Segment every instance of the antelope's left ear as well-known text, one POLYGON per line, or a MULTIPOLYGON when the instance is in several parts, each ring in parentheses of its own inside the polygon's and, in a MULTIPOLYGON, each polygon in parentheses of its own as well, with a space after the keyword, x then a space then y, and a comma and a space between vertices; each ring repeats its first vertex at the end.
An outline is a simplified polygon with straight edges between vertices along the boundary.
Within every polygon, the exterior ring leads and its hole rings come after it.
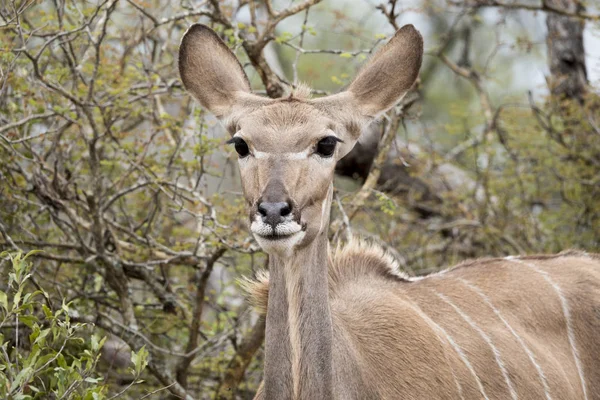
POLYGON ((416 81, 422 63, 423 47, 423 40, 421 34, 411 25, 406 25, 397 31, 390 41, 372 57, 368 63, 361 71, 348 88, 362 116, 373 118, 386 111, 397 103, 408 91, 416 81))
POLYGON ((390 41, 385 45, 372 57, 350 85, 345 92, 313 100, 312 103, 346 126, 353 124, 358 126, 350 127, 348 132, 352 137, 346 138, 351 146, 341 153, 348 153, 360 135, 361 129, 378 116, 396 104, 408 91, 417 79, 423 56, 423 40, 421 34, 411 25, 406 25, 397 31, 390 41))

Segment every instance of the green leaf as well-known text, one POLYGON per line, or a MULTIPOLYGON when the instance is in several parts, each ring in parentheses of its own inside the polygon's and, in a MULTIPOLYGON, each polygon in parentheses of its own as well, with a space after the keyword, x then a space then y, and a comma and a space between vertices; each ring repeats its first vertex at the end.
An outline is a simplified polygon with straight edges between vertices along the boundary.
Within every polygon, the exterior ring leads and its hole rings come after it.
POLYGON ((17 310, 19 306, 20 301, 23 289, 23 288, 24 287, 20 286, 13 299, 13 305, 12 310, 13 312, 17 310))
POLYGON ((42 309, 44 313, 46 319, 50 320, 54 318, 52 311, 49 307, 44 304, 42 304, 42 309))
POLYGON ((32 372, 32 368, 30 367, 26 367, 21 370, 17 375, 12 383, 11 388, 11 392, 13 392, 17 389, 28 379, 28 375, 32 372))
POLYGON ((48 361, 54 357, 56 353, 53 351, 51 351, 51 352, 41 357, 37 360, 35 368, 38 369, 48 362, 48 361))
POLYGON ((27 253, 23 259, 24 262, 29 256, 31 256, 40 253, 44 252, 44 250, 31 250, 31 251, 27 253))
POLYGON ((49 328, 42 330, 38 336, 35 340, 35 343, 40 343, 42 346, 45 341, 46 336, 51 332, 51 329, 49 328))
POLYGON ((148 351, 146 350, 144 344, 137 353, 132 352, 131 357, 131 361, 134 365, 134 370, 136 375, 139 375, 147 365, 148 361, 148 351))
POLYGON ((351 58, 352 56, 352 54, 350 53, 344 52, 346 53, 342 53, 341 52, 340 57, 345 58, 351 58))
POLYGON ((37 345, 33 345, 30 353, 26 360, 25 359, 24 366, 27 367, 33 367, 41 353, 41 347, 37 345))
POLYGON ((6 310, 4 311, 8 311, 8 302, 6 293, 0 290, 0 305, 6 310))
POLYGON ((101 349, 103 345, 106 340, 106 337, 102 337, 101 339, 99 335, 94 334, 91 338, 91 347, 92 351, 97 352, 101 349))
POLYGON ((33 329, 33 327, 34 323, 38 322, 38 320, 36 316, 32 315, 21 315, 18 317, 19 321, 23 322, 25 325, 32 329, 33 329))
POLYGON ((57 361, 59 366, 64 369, 68 369, 68 365, 63 355, 62 354, 58 354, 57 361))

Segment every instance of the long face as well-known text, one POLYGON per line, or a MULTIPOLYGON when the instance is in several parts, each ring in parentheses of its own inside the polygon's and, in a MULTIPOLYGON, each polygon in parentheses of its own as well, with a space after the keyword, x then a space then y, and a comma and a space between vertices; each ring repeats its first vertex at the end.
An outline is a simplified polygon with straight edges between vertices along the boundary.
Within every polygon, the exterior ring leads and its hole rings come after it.
POLYGON ((262 107, 238 120, 237 131, 229 142, 234 145, 239 157, 238 161, 244 194, 247 203, 250 229, 258 242, 265 251, 284 253, 298 246, 308 244, 327 227, 331 201, 333 176, 335 164, 346 147, 346 129, 311 103, 300 99, 279 101, 262 107))
POLYGON ((412 26, 405 26, 374 56, 345 92, 313 100, 301 94, 284 99, 273 100, 253 95, 244 71, 235 57, 213 31, 200 24, 191 27, 185 34, 180 47, 179 68, 184 85, 202 105, 217 115, 232 135, 229 143, 236 148, 244 195, 247 202, 250 229, 264 251, 271 254, 290 255, 295 248, 308 245, 320 234, 326 232, 332 195, 332 185, 335 163, 353 148, 363 127, 379 114, 391 107, 403 96, 416 80, 422 57, 422 38, 412 26))

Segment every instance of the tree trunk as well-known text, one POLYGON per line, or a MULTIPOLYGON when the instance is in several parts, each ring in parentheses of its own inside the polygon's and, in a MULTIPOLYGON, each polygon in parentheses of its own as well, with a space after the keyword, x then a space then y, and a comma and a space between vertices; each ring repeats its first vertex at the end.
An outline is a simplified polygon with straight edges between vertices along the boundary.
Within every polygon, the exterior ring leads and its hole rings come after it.
POLYGON ((263 342, 265 333, 265 321, 264 317, 260 317, 251 330, 243 339, 234 356, 229 363, 224 375, 223 379, 217 390, 217 399, 222 400, 230 400, 235 398, 236 393, 238 386, 244 377, 245 371, 263 342))
MULTIPOLYGON (((547 40, 548 60, 551 75, 548 80, 552 96, 573 99, 583 102, 587 84, 587 78, 583 40, 584 20, 555 13, 549 11, 546 22, 548 30, 547 40)), ((584 6, 577 0, 543 0, 546 6, 557 9, 563 9, 572 13, 584 11, 584 6)))

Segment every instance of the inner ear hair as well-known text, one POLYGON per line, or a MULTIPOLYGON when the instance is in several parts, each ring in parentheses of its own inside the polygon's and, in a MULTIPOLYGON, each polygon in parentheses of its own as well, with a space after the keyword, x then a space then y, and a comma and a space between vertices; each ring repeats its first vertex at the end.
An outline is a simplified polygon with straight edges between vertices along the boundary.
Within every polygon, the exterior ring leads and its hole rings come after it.
POLYGON ((352 96, 362 115, 368 117, 374 117, 386 111, 397 103, 408 91, 416 81, 422 61, 423 49, 423 38, 413 25, 405 25, 395 33, 388 43, 381 48, 368 62, 359 73, 347 90, 352 96))
POLYGON ((199 101, 201 105, 209 110, 218 117, 224 117, 229 114, 241 95, 250 93, 250 83, 241 65, 235 56, 227 46, 211 28, 201 24, 195 24, 190 27, 182 39, 179 51, 179 70, 184 87, 199 101))

